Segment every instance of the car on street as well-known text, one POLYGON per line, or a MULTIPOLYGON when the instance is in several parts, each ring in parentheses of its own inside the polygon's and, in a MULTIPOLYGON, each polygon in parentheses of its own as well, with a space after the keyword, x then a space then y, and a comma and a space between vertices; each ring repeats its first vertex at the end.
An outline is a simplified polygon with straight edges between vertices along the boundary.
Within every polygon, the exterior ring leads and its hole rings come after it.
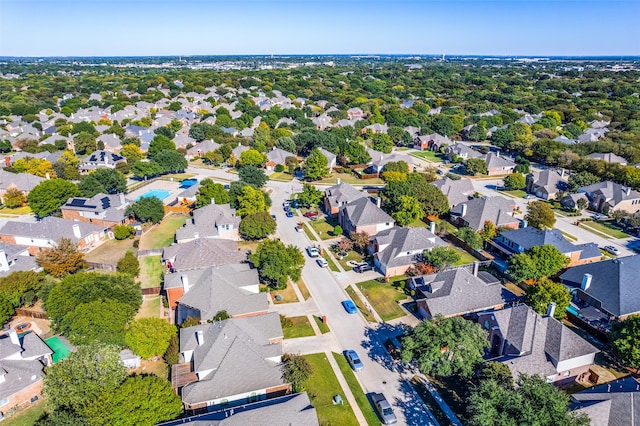
POLYGON ((386 425, 397 424, 397 419, 390 404, 382 393, 374 393, 371 398, 375 408, 383 424, 386 425))
POLYGON ((297 209, 299 206, 297 198, 296 200, 295 198, 292 202, 292 204, 293 208, 297 209))
POLYGON ((320 255, 320 253, 317 247, 309 246, 311 247, 307 247, 306 250, 309 256, 313 258, 321 256, 320 255))
POLYGON ((353 350, 346 350, 345 352, 344 350, 344 355, 349 364, 354 371, 359 371, 363 370, 364 367, 359 357, 355 351, 353 350))
POLYGON ((354 302, 349 299, 342 301, 341 303, 345 310, 350 314, 356 314, 357 312, 357 308, 354 303, 354 302))
POLYGON ((277 220, 276 215, 271 215, 272 219, 276 220, 276 218, 277 220))
POLYGON ((607 218, 607 216, 603 214, 595 214, 590 217, 594 220, 602 220, 607 218))
POLYGON ((290 217, 289 218, 293 217, 293 212, 289 210, 290 211, 286 211, 286 217, 290 217))
POLYGON ((283 203, 283 207, 288 207, 290 206, 290 202, 289 200, 285 200, 283 203))
POLYGON ((526 199, 532 199, 537 198, 532 194, 528 194, 523 198, 526 199))
POLYGON ((360 264, 354 267, 354 271, 358 273, 362 273, 367 271, 371 271, 373 269, 372 266, 366 263, 362 263, 364 264, 360 264))
POLYGON ((318 258, 316 261, 316 262, 320 267, 325 268, 323 267, 328 267, 328 263, 326 259, 322 258, 318 258))
POLYGON ((618 256, 619 254, 619 250, 615 247, 610 245, 604 247, 603 250, 613 255, 618 256))

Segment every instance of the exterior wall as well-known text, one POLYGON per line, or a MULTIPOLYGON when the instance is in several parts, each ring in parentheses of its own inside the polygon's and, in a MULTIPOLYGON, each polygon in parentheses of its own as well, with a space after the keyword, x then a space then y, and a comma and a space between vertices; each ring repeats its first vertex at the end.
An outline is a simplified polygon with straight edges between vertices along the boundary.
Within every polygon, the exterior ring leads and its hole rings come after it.
POLYGON ((569 371, 574 372, 572 370, 582 367, 589 367, 594 364, 595 360, 595 353, 591 353, 593 354, 589 354, 559 362, 557 365, 557 372, 564 372, 569 371))
POLYGON ((12 408, 20 406, 26 404, 28 404, 33 397, 38 396, 42 394, 42 384, 43 382, 41 378, 40 380, 15 393, 8 398, 9 400, 8 404, 0 407, 0 412, 5 413, 12 408))
POLYGON ((514 171, 514 167, 507 167, 505 168, 501 167, 499 168, 489 168, 487 174, 488 176, 501 175, 510 174, 514 171))
POLYGON ((376 225, 375 224, 376 229, 374 233, 369 235, 374 235, 385 230, 393 228, 395 226, 395 222, 391 221, 387 223, 380 223, 376 225))
POLYGON ((580 259, 580 256, 581 252, 572 252, 569 257, 570 260, 567 266, 567 267, 571 267, 585 264, 599 261, 601 260, 601 256, 595 257, 590 258, 580 259))
POLYGON ((586 365, 566 370, 559 371, 552 379, 552 383, 557 386, 563 385, 575 382, 579 377, 585 378, 590 375, 590 368, 592 364, 588 364, 590 365, 586 365))
POLYGON ((84 212, 77 210, 73 210, 61 209, 63 219, 78 221, 86 223, 90 223, 107 228, 113 227, 116 225, 124 223, 126 221, 117 222, 109 221, 105 220, 99 216, 91 217, 93 215, 86 216, 83 214, 84 212))

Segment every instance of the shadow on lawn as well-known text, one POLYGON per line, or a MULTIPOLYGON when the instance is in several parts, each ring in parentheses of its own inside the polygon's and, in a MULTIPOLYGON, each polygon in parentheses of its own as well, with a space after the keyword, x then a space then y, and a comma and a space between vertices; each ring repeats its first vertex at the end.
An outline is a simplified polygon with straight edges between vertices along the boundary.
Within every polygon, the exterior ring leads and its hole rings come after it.
POLYGON ((392 325, 387 323, 383 323, 374 328, 370 327, 365 330, 366 339, 361 342, 361 346, 366 350, 370 359, 378 363, 390 371, 394 371, 400 373, 405 373, 409 372, 399 358, 394 358, 386 348, 387 341, 391 338, 399 336, 406 333, 406 328, 402 325, 392 325))

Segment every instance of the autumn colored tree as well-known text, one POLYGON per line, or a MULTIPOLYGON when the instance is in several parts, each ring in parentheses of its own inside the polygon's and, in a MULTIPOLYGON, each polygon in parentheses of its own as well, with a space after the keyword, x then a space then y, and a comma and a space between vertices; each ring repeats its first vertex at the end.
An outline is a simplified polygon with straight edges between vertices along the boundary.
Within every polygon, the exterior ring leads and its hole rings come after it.
POLYGON ((67 238, 61 238, 56 246, 43 249, 36 257, 36 263, 44 269, 48 273, 56 277, 60 277, 79 271, 84 265, 84 254, 78 250, 78 245, 67 238))

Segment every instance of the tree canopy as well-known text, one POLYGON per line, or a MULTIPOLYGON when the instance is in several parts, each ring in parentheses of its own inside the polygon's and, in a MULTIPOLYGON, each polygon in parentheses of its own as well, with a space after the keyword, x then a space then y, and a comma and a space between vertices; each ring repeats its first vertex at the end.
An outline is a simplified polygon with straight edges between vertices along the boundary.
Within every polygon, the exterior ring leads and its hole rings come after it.
POLYGON ((507 271, 516 281, 533 280, 554 275, 564 268, 570 260, 555 247, 551 245, 543 245, 534 247, 522 253, 518 253, 513 255, 509 258, 507 271))
POLYGON ((529 203, 527 212, 525 218, 529 225, 540 229, 553 228, 556 220, 555 215, 549 204, 543 201, 533 201, 529 203))
POLYGON ((153 196, 151 197, 144 197, 139 199, 127 208, 126 214, 133 214, 136 218, 142 222, 160 223, 164 216, 164 206, 162 202, 159 198, 153 196))
POLYGON ((566 317, 566 310, 571 301, 571 296, 566 288, 561 284, 553 281, 547 278, 542 278, 536 284, 528 286, 526 293, 526 303, 530 306, 537 312, 544 315, 547 311, 550 303, 554 302, 556 306, 554 314, 554 318, 560 320, 566 317))
POLYGON ((47 272, 55 277, 60 277, 77 272, 84 266, 84 253, 80 252, 76 243, 67 238, 61 238, 54 247, 45 248, 36 255, 36 263, 40 266, 47 272))
POLYGON ((613 348, 616 353, 624 365, 634 368, 640 367, 640 347, 637 345, 640 338, 640 315, 632 315, 623 321, 618 321, 613 323, 611 339, 613 348))
POLYGON ((144 359, 148 359, 154 356, 160 356, 164 355, 168 348, 171 337, 177 333, 176 327, 165 320, 161 318, 140 318, 132 321, 125 333, 125 341, 127 346, 135 353, 144 359))
POLYGON ((263 212, 258 212, 245 216, 241 221, 239 227, 240 234, 246 239, 251 240, 256 240, 261 239, 273 234, 276 228, 276 222, 269 213, 262 211, 263 212))
POLYGON ((328 163, 327 159, 318 148, 314 148, 310 153, 303 164, 302 169, 305 174, 305 177, 312 180, 316 180, 320 179, 329 173, 328 163))
POLYGON ((301 271, 304 264, 304 256, 296 246, 292 245, 286 245, 280 241, 275 239, 269 239, 259 244, 255 252, 250 256, 250 260, 259 270, 260 277, 270 285, 276 287, 281 287, 287 285, 287 279, 290 278, 295 281, 299 279, 301 275, 301 271))
POLYGON ((31 190, 27 197, 27 201, 32 211, 41 218, 47 216, 56 211, 70 198, 79 196, 80 192, 77 186, 73 183, 63 179, 56 178, 48 180, 42 181, 31 190))

